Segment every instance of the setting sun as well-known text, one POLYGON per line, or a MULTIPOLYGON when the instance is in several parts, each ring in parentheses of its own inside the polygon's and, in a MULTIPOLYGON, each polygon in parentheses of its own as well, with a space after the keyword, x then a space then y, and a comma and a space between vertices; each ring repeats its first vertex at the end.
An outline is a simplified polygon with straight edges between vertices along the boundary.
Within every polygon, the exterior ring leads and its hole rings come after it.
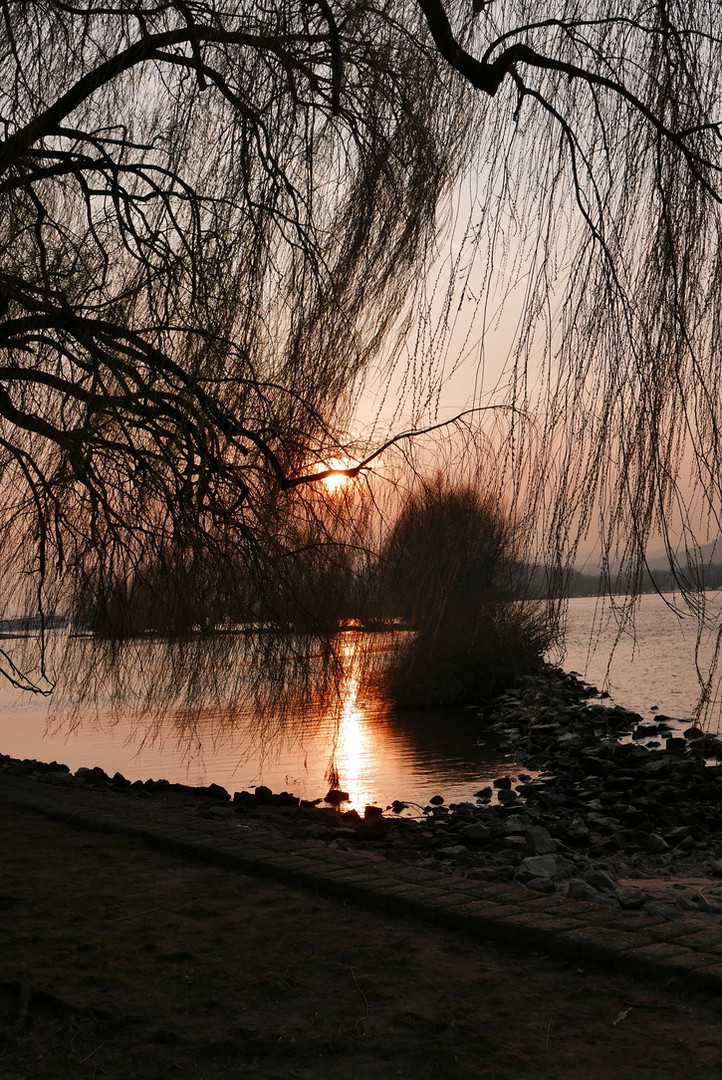
POLYGON ((338 491, 350 484, 352 479, 343 470, 354 468, 359 463, 351 459, 331 459, 326 468, 334 470, 331 474, 324 478, 323 483, 326 489, 331 492, 338 491))

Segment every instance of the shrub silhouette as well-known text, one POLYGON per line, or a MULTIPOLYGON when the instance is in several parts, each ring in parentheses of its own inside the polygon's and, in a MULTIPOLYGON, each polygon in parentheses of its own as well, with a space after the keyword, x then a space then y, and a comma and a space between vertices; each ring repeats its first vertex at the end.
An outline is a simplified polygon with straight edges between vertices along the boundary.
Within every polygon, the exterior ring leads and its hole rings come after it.
POLYGON ((553 639, 553 624, 549 605, 524 598, 525 569, 520 557, 523 531, 497 500, 471 485, 451 484, 438 474, 407 501, 384 548, 380 590, 386 613, 405 619, 414 635, 391 664, 387 678, 392 697, 400 706, 419 707, 472 703, 496 693, 539 666, 541 655, 553 639))

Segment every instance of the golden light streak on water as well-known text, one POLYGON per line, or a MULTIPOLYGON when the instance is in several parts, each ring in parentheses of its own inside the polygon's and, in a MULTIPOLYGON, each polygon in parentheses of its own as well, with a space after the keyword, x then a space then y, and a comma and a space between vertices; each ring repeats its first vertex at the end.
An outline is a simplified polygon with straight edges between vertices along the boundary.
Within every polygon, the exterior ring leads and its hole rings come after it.
POLYGON ((377 726, 374 732, 370 731, 368 714, 364 706, 370 703, 358 700, 362 685, 361 676, 363 663, 357 643, 344 644, 342 651, 344 674, 340 690, 339 711, 337 725, 337 740, 333 756, 334 778, 341 789, 348 792, 350 799, 342 805, 344 809, 354 809, 362 814, 366 805, 374 800, 374 793, 365 781, 368 771, 368 760, 382 751, 383 732, 377 726))

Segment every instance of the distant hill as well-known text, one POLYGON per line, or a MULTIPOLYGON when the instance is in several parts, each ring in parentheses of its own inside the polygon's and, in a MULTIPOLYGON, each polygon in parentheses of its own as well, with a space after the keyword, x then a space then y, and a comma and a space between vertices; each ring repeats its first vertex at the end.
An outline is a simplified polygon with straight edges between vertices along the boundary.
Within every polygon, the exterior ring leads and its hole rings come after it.
MULTIPOLYGON (((689 565, 707 568, 716 563, 722 563, 722 537, 710 543, 702 545, 696 545, 687 550, 686 554, 683 552, 676 555, 679 565, 683 568, 689 565)), ((666 552, 662 549, 648 553, 648 565, 651 572, 660 571, 665 572, 669 570, 669 561, 666 552)))
MULTIPOLYGON (((722 589, 722 536, 716 541, 690 548, 686 552, 677 554, 676 577, 671 571, 667 554, 661 548, 650 552, 641 587, 642 592, 670 592, 679 589, 680 585, 693 589, 716 590, 722 589)), ((531 595, 544 596, 561 594, 571 597, 600 595, 603 590, 600 570, 588 563, 582 568, 574 567, 560 579, 541 566, 531 568, 528 578, 531 595)), ((613 590, 623 593, 627 591, 625 579, 618 578, 619 566, 612 563, 610 571, 613 590)))

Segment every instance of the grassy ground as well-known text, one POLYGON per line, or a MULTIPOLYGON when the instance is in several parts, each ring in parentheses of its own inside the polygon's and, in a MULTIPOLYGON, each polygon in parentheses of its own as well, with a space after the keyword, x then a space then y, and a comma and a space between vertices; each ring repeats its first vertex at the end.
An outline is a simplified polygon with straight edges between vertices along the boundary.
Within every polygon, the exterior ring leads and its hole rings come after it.
POLYGON ((722 1068, 722 1002, 666 986, 652 985, 466 939, 455 933, 341 904, 298 889, 164 855, 124 836, 84 832, 0 805, 0 834, 4 837, 0 891, 0 1075, 6 1080, 34 1077, 187 1078, 245 1077, 368 1080, 468 1077, 497 1079, 658 1077, 677 1071, 695 1080, 718 1077, 722 1068))

